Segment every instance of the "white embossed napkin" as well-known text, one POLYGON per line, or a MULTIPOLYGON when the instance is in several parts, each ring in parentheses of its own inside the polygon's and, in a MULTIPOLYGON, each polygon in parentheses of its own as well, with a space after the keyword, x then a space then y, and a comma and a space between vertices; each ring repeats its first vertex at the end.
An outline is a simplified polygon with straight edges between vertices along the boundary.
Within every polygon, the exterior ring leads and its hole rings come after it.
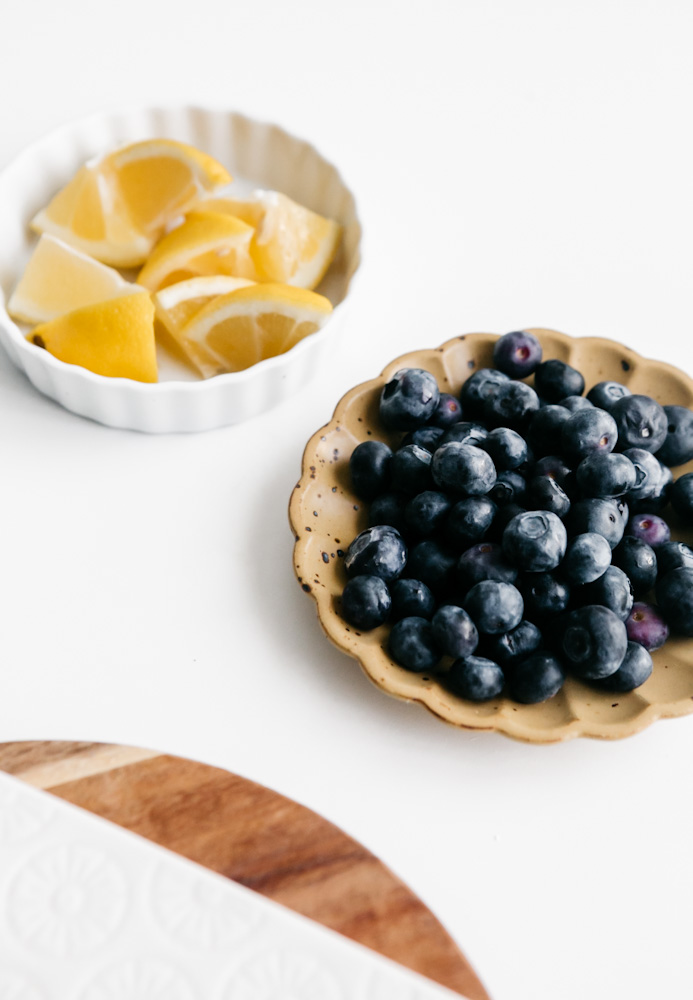
POLYGON ((0 773, 0 1000, 443 1000, 460 996, 243 887, 96 816, 0 773))

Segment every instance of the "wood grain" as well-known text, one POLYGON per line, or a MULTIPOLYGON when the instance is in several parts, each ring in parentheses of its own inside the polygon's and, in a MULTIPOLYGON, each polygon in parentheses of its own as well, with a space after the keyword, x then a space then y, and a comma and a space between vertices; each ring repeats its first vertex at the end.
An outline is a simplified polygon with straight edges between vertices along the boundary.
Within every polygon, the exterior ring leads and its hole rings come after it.
POLYGON ((468 962, 434 915, 386 866, 350 837, 312 811, 268 789, 223 770, 192 761, 133 748, 91 743, 36 742, 0 744, 0 768, 143 836, 248 887, 475 1000, 488 1000, 488 995, 468 962))

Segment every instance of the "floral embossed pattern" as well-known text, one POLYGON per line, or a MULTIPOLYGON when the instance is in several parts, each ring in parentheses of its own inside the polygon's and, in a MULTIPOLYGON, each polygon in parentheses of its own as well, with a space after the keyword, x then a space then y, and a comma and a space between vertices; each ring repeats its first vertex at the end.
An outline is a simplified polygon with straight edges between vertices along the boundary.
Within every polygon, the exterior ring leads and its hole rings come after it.
POLYGON ((184 974, 173 965, 159 961, 138 959, 110 967, 96 974, 79 996, 79 1000, 194 1000, 195 996, 184 974))
POLYGON ((3 1000, 43 1000, 44 995, 22 975, 17 975, 7 971, 0 971, 0 997, 3 1000))
POLYGON ((339 1000, 345 995, 340 991, 335 975, 322 968, 315 958, 282 951, 276 951, 263 954, 239 970, 223 994, 223 1000, 339 1000))
MULTIPOLYGON (((17 788, 0 786, 0 844, 4 843, 11 844, 28 841, 42 829, 50 820, 52 812, 50 801, 26 801, 23 796, 19 795, 17 788)), ((5 996, 0 992, 0 998, 5 996)))
MULTIPOLYGON (((394 444, 400 437, 385 432, 378 421, 378 402, 383 385, 402 367, 426 368, 435 376, 442 391, 457 393, 472 370, 491 366, 496 334, 471 334, 448 341, 439 348, 414 352, 393 360, 379 377, 355 387, 338 403, 332 420, 312 437, 304 451, 302 476, 291 497, 290 517, 295 536, 294 565, 300 585, 315 599, 320 623, 330 641, 357 660, 369 678, 384 691, 402 699, 421 703, 438 717, 461 728, 494 730, 527 742, 548 743, 580 736, 614 739, 634 734, 660 718, 684 715, 693 712, 693 640, 673 639, 653 654, 655 669, 649 680, 634 692, 611 697, 570 677, 557 697, 538 705, 518 705, 502 697, 479 705, 452 695, 431 676, 410 673, 399 667, 386 653, 387 625, 362 634, 348 627, 339 614, 340 596, 346 580, 341 557, 353 538, 368 525, 366 508, 351 491, 348 462, 352 449, 362 441, 377 438, 394 444)), ((658 402, 693 406, 693 380, 668 364, 648 360, 616 342, 593 338, 574 338, 549 330, 531 330, 541 340, 545 359, 558 358, 583 371, 588 387, 604 379, 625 383, 634 392, 653 396, 658 402)), ((693 463, 677 468, 676 475, 693 470, 693 463)), ((680 530, 676 536, 690 542, 692 533, 680 530)))

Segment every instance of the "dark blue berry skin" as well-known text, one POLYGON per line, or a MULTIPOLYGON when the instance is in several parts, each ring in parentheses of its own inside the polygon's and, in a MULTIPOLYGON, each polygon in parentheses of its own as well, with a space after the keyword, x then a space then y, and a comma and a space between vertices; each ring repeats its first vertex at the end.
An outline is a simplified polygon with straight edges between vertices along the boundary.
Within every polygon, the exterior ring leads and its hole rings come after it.
POLYGON ((503 534, 502 546, 508 560, 526 572, 545 572, 556 568, 562 560, 566 550, 567 540, 566 528, 560 518, 548 511, 536 510, 519 514, 510 521, 503 534))
POLYGON ((527 485, 527 503, 531 508, 550 511, 562 519, 568 514, 571 504, 569 497, 553 477, 546 475, 541 475, 531 478, 527 485))
POLYGON ((522 475, 515 471, 506 471, 499 474, 495 483, 488 492, 489 498, 499 506, 511 503, 522 505, 526 498, 526 481, 522 475))
POLYGON ((457 398, 448 393, 440 393, 439 401, 435 410, 429 421, 435 427, 446 429, 457 422, 462 421, 462 408, 460 403, 457 398))
POLYGON ((626 653, 628 639, 624 623, 609 609, 598 605, 589 605, 570 612, 568 616, 561 643, 562 653, 570 669, 580 678, 595 679, 612 675, 619 667, 626 653))
POLYGON ((419 673, 434 671, 440 661, 441 655, 434 637, 431 623, 423 618, 415 616, 401 619, 393 625, 389 635, 388 646, 389 651, 396 663, 409 671, 419 673))
POLYGON ((687 567, 680 567, 665 574, 657 581, 656 588, 657 603, 664 614, 669 625, 672 630, 685 636, 693 636, 693 568, 687 567))
POLYGON ((491 580, 512 583, 516 580, 518 573, 516 567, 507 561, 500 545, 488 541, 484 541, 467 549, 458 559, 456 569, 456 574, 461 590, 465 593, 474 585, 484 580, 491 580))
POLYGON ((527 461, 528 455, 527 442, 518 432, 506 427, 499 427, 491 431, 481 446, 486 450, 491 457, 497 470, 502 472, 516 470, 527 461))
POLYGON ((390 618, 394 621, 413 616, 428 619, 433 616, 436 605, 435 599, 431 591, 421 580, 399 578, 389 585, 391 598, 390 618))
POLYGON ((483 447, 488 436, 488 431, 483 425, 474 421, 461 421, 452 425, 445 431, 438 444, 440 446, 454 441, 463 444, 469 444, 479 447, 483 447))
POLYGON ((633 515, 630 519, 626 530, 626 534, 640 539, 656 550, 660 545, 670 541, 671 534, 668 524, 658 515, 646 513, 633 515))
POLYGON ((489 639, 486 644, 486 649, 492 660, 502 665, 506 670, 511 669, 513 665, 536 651, 541 647, 543 641, 541 632, 537 626, 529 620, 523 619, 515 628, 510 631, 489 639))
POLYGON ((379 577, 367 575, 355 576, 348 581, 342 594, 342 616, 348 623, 361 630, 367 631, 377 627, 385 622, 388 617, 391 606, 391 597, 387 585, 384 580, 379 577))
POLYGON ((432 462, 433 479, 438 487, 455 491, 464 495, 485 495, 496 481, 496 471, 491 458, 485 451, 472 445, 450 442, 438 448, 434 454, 432 462))
POLYGON ((641 448, 633 448, 624 450, 623 455, 630 460, 634 467, 636 478, 635 484, 627 493, 625 498, 629 504, 654 496, 658 489, 663 475, 663 469, 661 464, 653 454, 641 448))
POLYGON ((442 427, 428 426, 424 426, 408 433, 402 440, 400 448, 414 443, 432 454, 441 442, 441 440, 445 432, 442 427))
POLYGON ((624 397, 614 405, 612 412, 618 428, 618 451, 636 447, 654 453, 660 450, 666 439, 668 423, 666 414, 662 406, 650 397, 638 394, 624 397))
POLYGON ((644 499, 640 500, 629 501, 631 508, 634 513, 648 512, 653 513, 659 513, 670 503, 670 494, 674 479, 673 474, 670 468, 660 463, 660 468, 661 478, 653 493, 644 499))
POLYGON ((389 429, 406 431, 413 430, 428 422, 433 415, 439 402, 440 392, 435 378, 428 372, 421 369, 410 368, 399 370, 384 387, 381 393, 379 408, 380 418, 384 427, 389 429))
POLYGON ((457 559, 454 553, 435 539, 426 539, 410 547, 407 563, 407 576, 423 582, 435 593, 444 590, 452 578, 457 559))
POLYGON ((351 577, 363 575, 380 577, 387 582, 396 579, 401 573, 407 561, 407 548, 399 532, 389 526, 373 526, 360 533, 350 544, 344 559, 344 565, 347 575, 351 577))
POLYGON ((620 399, 626 396, 631 396, 631 391, 626 386, 614 381, 603 381, 592 387, 587 394, 587 400, 596 407, 606 410, 607 412, 611 412, 620 399))
POLYGON ((583 409, 593 407, 594 405, 590 400, 583 396, 574 395, 570 395, 558 401, 560 405, 572 412, 583 409))
POLYGON ((394 528, 402 534, 406 529, 406 525, 404 513, 408 499, 404 494, 394 493, 385 493, 373 500, 369 507, 368 514, 369 526, 387 525, 394 528))
POLYGON ((569 496, 571 495, 571 485, 574 479, 574 472, 561 456, 555 455, 547 455, 537 460, 532 467, 532 472, 533 476, 542 476, 547 475, 554 479, 569 496))
POLYGON ((603 575, 611 563, 611 548, 607 540, 600 534, 593 532, 587 532, 573 537, 569 540, 564 558, 561 564, 561 573, 568 582, 573 585, 582 585, 591 583, 603 575))
POLYGON ((563 426, 571 417, 570 411, 563 406, 552 404, 544 406, 531 416, 527 430, 527 439, 536 456, 544 456, 554 454, 562 449, 562 434, 563 426))
POLYGON ((531 573, 525 575, 518 584, 524 599, 526 616, 535 623, 543 623, 547 618, 561 614, 568 608, 571 598, 571 590, 566 582, 550 573, 531 573))
POLYGON ((542 360, 542 348, 537 338, 532 334, 526 331, 514 331, 500 337, 494 345, 493 358, 494 366, 513 379, 524 379, 533 373, 542 360))
POLYGON ((567 524, 571 534, 577 534, 594 531, 604 536, 612 548, 616 547, 623 537, 625 526, 619 507, 614 500, 592 498, 574 502, 567 518, 567 524))
POLYGON ((491 395, 496 392, 499 386, 508 382, 508 376, 496 369, 486 368, 477 370, 465 381, 461 389, 460 398, 464 412, 469 416, 483 416, 485 400, 491 395))
POLYGON ((359 498, 368 501, 383 493, 387 490, 390 479, 390 465, 393 453, 389 446, 383 442, 375 440, 370 440, 358 444, 350 456, 350 469, 351 481, 354 491, 359 498))
POLYGON ((414 444, 399 448, 393 455, 390 466, 392 489, 411 495, 422 492, 432 486, 431 471, 432 456, 430 452, 414 444))
POLYGON ((595 452, 584 458, 576 468, 576 480, 583 497, 616 498, 625 495, 636 485, 636 470, 629 458, 622 454, 595 452))
POLYGON ((681 476, 674 482, 669 491, 669 499, 672 506, 677 513, 687 525, 693 525, 693 473, 689 472, 681 476))
POLYGON ((534 389, 522 382, 512 380, 499 386, 496 392, 488 396, 485 402, 483 415, 489 427, 495 427, 506 426, 516 430, 521 431, 527 426, 533 413, 539 410, 539 399, 534 389))
POLYGON ((479 642, 479 635, 476 626, 466 611, 461 607, 454 605, 442 605, 435 613, 432 619, 433 634, 438 645, 444 654, 456 658, 469 656, 475 652, 479 642))
POLYGON ((581 397, 585 388, 585 382, 583 376, 577 369, 558 359, 551 359, 541 363, 536 369, 534 382, 535 388, 539 395, 549 403, 560 403, 563 398, 572 396, 581 397))
POLYGON ((452 692, 465 699, 476 702, 482 702, 490 700, 500 695, 503 689, 505 681, 504 673, 499 665, 491 660, 476 656, 468 656, 453 663, 447 676, 446 683, 452 692))
MULTIPOLYGON (((613 552, 612 557, 613 564, 621 569, 629 579, 635 596, 640 597, 647 593, 655 584, 658 572, 658 558, 653 548, 641 539, 631 536, 625 536, 613 552)), ((693 567, 693 552, 691 564, 693 567)))
POLYGON ((405 519, 408 529, 420 537, 426 537, 432 535, 443 523, 452 505, 452 501, 446 494, 432 490, 419 493, 409 501, 405 509, 405 519))
POLYGON ((604 690, 621 693, 631 691, 642 685, 652 674, 653 664, 650 654, 642 645, 629 640, 624 660, 616 672, 608 677, 596 682, 598 686, 604 690))
POLYGON ((520 505, 513 503, 509 503, 503 506, 497 507, 497 511, 491 528, 487 536, 488 540, 496 541, 502 544, 502 537, 508 523, 518 514, 526 512, 526 508, 520 505))
POLYGON ((645 602, 635 602, 626 622, 626 628, 629 640, 638 643, 651 652, 663 646, 669 636, 669 629, 661 610, 652 604, 645 602))
POLYGON ((444 535, 449 543, 460 549, 466 549, 472 545, 484 539, 493 522, 497 509, 496 505, 486 496, 476 496, 466 498, 456 503, 449 512, 444 527, 444 535))
POLYGON ((668 466, 678 466, 686 463, 693 459, 693 411, 686 407, 677 405, 665 405, 663 408, 667 417, 667 434, 663 444, 657 452, 657 457, 659 461, 668 466))
POLYGON ((625 622, 630 614, 634 603, 634 595, 630 580, 626 574, 618 567, 611 565, 606 570, 601 577, 582 588, 579 596, 582 603, 593 605, 602 605, 610 609, 621 620, 625 622))
MULTIPOLYGON (((661 576, 677 568, 684 567, 693 568, 693 551, 689 546, 682 542, 676 541, 670 541, 659 546, 655 558, 655 562, 656 572, 661 576)), ((654 578, 651 585, 654 585, 654 578)))
POLYGON ((513 584, 491 580, 485 580, 474 585, 468 592, 463 604, 481 633, 495 635, 509 631, 516 627, 522 619, 524 606, 521 594, 513 584))
POLYGON ((562 450, 571 462, 577 462, 593 453, 611 453, 617 444, 618 435, 617 426, 613 417, 605 411, 596 407, 577 410, 563 425, 562 434, 562 450))
POLYGON ((562 688, 565 678, 565 673, 559 660, 553 655, 547 652, 536 652, 516 664, 510 676, 509 682, 511 695, 514 700, 523 704, 537 704, 545 701, 555 696, 562 688))

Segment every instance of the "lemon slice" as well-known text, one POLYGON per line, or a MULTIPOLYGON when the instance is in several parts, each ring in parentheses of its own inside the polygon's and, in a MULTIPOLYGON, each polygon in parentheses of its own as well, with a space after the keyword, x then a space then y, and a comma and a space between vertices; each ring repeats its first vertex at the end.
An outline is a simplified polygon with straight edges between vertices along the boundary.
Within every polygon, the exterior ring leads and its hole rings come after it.
POLYGON ((203 213, 191 212, 183 224, 173 230, 161 239, 152 252, 138 276, 138 284, 155 291, 196 276, 218 274, 255 279, 255 270, 250 255, 250 242, 254 232, 251 226, 232 216, 215 213, 203 213))
POLYGON ((190 360, 204 377, 246 369, 264 359, 286 352, 302 339, 320 329, 333 310, 328 299, 311 291, 280 284, 268 283, 249 286, 214 299, 178 331, 178 341, 190 360))
POLYGON ((116 270, 98 262, 89 256, 49 235, 42 235, 8 304, 8 311, 14 318, 31 324, 47 322, 75 309, 139 291, 138 286, 124 280, 116 270))
POLYGON ((170 140, 156 139, 133 144, 91 161, 80 168, 72 179, 32 221, 32 227, 39 232, 48 232, 107 264, 123 267, 137 266, 143 262, 168 223, 183 213, 204 194, 231 181, 228 173, 216 161, 190 146, 170 140))
POLYGON ((154 333, 154 308, 149 294, 142 290, 133 294, 77 309, 59 318, 36 327, 27 337, 32 343, 46 349, 62 361, 81 366, 101 375, 128 378, 144 382, 157 382, 157 368, 154 333))
POLYGON ((153 294, 156 318, 175 339, 182 326, 214 298, 253 284, 250 280, 226 275, 213 275, 192 278, 167 287, 153 294))
POLYGON ((213 197, 196 205, 195 210, 227 213, 241 219, 257 229, 251 244, 251 253, 257 272, 258 280, 285 283, 299 287, 313 289, 318 285, 334 258, 341 237, 342 227, 334 221, 315 213, 277 191, 256 191, 252 199, 245 201, 224 197, 213 197))

